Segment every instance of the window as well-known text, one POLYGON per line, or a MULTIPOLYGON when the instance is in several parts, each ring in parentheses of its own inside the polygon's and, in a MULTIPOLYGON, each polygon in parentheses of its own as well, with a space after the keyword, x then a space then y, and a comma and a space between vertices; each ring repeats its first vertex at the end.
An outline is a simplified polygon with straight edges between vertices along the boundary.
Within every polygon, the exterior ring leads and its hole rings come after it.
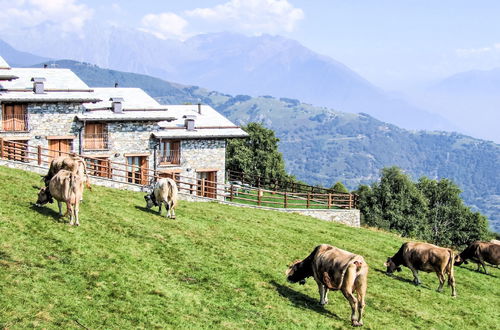
POLYGON ((180 141, 164 140, 160 140, 160 156, 159 156, 161 164, 165 164, 180 165, 180 141))
POLYGON ((2 129, 5 131, 28 131, 26 108, 26 104, 4 104, 2 110, 2 129))
POLYGON ((111 178, 112 176, 111 168, 109 159, 105 157, 98 157, 94 158, 86 158, 86 162, 88 171, 87 171, 89 175, 102 177, 111 178))
POLYGON ((108 136, 107 125, 104 123, 85 123, 84 144, 84 150, 108 150, 108 136))
POLYGON ((3 149, 4 158, 17 161, 28 162, 28 147, 27 140, 5 140, 4 143, 4 151, 3 149))
POLYGON ((148 183, 148 162, 146 156, 127 156, 127 182, 131 183, 140 184, 144 185, 148 183))

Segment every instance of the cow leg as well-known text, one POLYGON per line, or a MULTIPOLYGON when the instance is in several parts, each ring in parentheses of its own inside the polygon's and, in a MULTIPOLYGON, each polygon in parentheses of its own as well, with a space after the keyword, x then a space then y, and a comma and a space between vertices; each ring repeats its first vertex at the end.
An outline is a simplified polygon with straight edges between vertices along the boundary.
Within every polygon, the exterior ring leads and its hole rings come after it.
POLYGON ((487 274, 487 269, 486 271, 485 263, 480 253, 479 252, 479 256, 478 261, 479 259, 478 268, 478 272, 481 265, 482 266, 484 270, 485 274, 487 274))
POLYGON ((171 211, 169 202, 167 202, 169 201, 165 202, 166 213, 167 211, 166 216, 167 218, 171 218, 171 211))
POLYGON ((161 201, 159 204, 159 212, 158 210, 159 215, 161 215, 162 203, 161 201))
POLYGON ((421 284, 420 280, 418 276, 418 270, 414 269, 413 267, 409 267, 413 274, 414 278, 413 282, 414 282, 415 285, 419 285, 421 284))
POLYGON ((351 307, 351 321, 353 326, 360 326, 358 319, 356 314, 358 310, 358 302, 357 298, 353 295, 352 290, 352 285, 348 286, 347 286, 342 289, 342 292, 345 298, 348 300, 351 307))
POLYGON ((59 216, 63 216, 62 211, 62 202, 58 201, 57 200, 59 212, 59 216))
POLYGON ((328 290, 322 283, 318 282, 317 285, 318 285, 318 289, 320 297, 320 304, 323 305, 327 304, 328 303, 327 294, 327 290, 328 290))
POLYGON ((456 297, 456 294, 455 281, 453 272, 449 272, 451 273, 448 273, 448 283, 450 287, 451 285, 452 291, 452 297, 456 297))
POLYGON ((69 225, 74 225, 75 218, 74 215, 74 210, 73 206, 69 203, 67 203, 67 208, 70 215, 70 221, 69 225))
POLYGON ((349 301, 351 308, 351 321, 353 326, 360 326, 363 324, 360 324, 357 315, 358 309, 359 307, 358 300, 353 294, 355 286, 356 269, 356 265, 351 264, 346 271, 342 285, 342 292, 345 298, 349 301))
POLYGON ((73 208, 74 217, 76 220, 76 226, 77 226, 81 225, 79 223, 79 202, 77 201, 73 208))
POLYGON ((176 219, 175 211, 173 205, 173 201, 170 201, 170 207, 171 217, 172 219, 176 219))
POLYGON ((444 272, 437 271, 436 273, 438 277, 439 281, 439 286, 437 290, 438 292, 442 292, 443 290, 443 286, 445 281, 445 277, 443 273, 444 272))
POLYGON ((365 299, 367 287, 367 274, 361 274, 356 278, 355 285, 355 291, 357 292, 358 306, 358 324, 359 326, 363 325, 363 323, 362 318, 365 306, 365 299))

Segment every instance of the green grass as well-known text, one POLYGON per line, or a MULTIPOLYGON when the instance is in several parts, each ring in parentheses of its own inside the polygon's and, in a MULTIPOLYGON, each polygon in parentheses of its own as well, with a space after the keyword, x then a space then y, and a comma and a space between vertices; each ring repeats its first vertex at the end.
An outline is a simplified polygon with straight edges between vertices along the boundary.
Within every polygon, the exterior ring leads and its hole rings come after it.
POLYGON ((437 278, 432 274, 421 274, 422 286, 418 288, 407 282, 412 278, 410 270, 404 268, 397 278, 384 275, 383 261, 397 250, 403 240, 394 235, 374 230, 353 228, 298 215, 242 208, 212 203, 195 203, 181 202, 177 211, 177 220, 168 220, 144 209, 143 194, 115 190, 94 186, 92 193, 86 190, 80 214, 81 227, 71 227, 56 217, 56 204, 38 209, 31 207, 37 196, 33 185, 40 185, 39 175, 0 167, 0 328, 18 329, 31 328, 77 328, 106 329, 155 328, 266 328, 281 329, 304 328, 315 329, 350 328, 348 303, 339 292, 330 292, 330 304, 323 308, 319 304, 316 284, 311 279, 303 286, 287 283, 283 274, 287 265, 295 259, 306 257, 318 243, 329 243, 364 256, 370 266, 365 323, 365 328, 384 329, 419 328, 434 329, 498 328, 500 285, 500 270, 488 268, 493 275, 480 274, 469 268, 456 268, 458 299, 451 299, 449 288, 443 293, 436 292, 437 278))

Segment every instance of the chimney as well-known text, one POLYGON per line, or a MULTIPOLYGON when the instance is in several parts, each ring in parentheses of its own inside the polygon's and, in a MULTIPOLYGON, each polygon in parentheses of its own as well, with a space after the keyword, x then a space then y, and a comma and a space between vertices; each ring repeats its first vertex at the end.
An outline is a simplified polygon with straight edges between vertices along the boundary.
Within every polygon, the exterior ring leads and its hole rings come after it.
POLYGON ((195 116, 193 115, 186 115, 184 116, 185 120, 185 128, 189 131, 194 131, 195 129, 195 116))
POLYGON ((125 100, 122 98, 110 98, 112 111, 115 113, 123 113, 122 102, 125 100))
POLYGON ((198 103, 198 114, 202 115, 201 114, 202 112, 201 111, 201 103, 198 103))
POLYGON ((44 78, 36 78, 34 77, 30 80, 33 81, 33 90, 35 94, 44 94, 44 81, 46 81, 46 79, 44 78))

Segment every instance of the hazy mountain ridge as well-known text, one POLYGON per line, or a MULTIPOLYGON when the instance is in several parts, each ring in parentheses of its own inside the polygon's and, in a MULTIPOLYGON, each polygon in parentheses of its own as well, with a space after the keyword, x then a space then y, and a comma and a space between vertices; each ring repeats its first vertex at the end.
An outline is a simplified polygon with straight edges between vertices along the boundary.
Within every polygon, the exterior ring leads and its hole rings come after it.
POLYGON ((500 180, 497 168, 500 161, 500 145, 455 133, 437 132, 411 132, 393 125, 382 122, 366 114, 346 113, 302 103, 298 99, 276 98, 269 96, 253 97, 246 95, 233 96, 197 87, 171 83, 148 76, 103 69, 93 65, 69 61, 57 61, 57 66, 70 68, 92 87, 113 86, 116 81, 123 87, 141 87, 164 104, 201 102, 212 106, 238 124, 243 124, 253 121, 261 122, 276 131, 276 135, 281 139, 280 148, 284 155, 288 171, 308 183, 330 186, 339 179, 353 190, 361 183, 369 183, 377 179, 381 168, 394 165, 401 167, 415 179, 424 176, 432 178, 450 178, 462 188, 466 203, 487 215, 495 229, 500 232, 500 209, 498 201, 500 197, 500 180))
POLYGON ((484 139, 492 140, 496 142, 500 142, 500 131, 497 124, 500 123, 500 68, 489 70, 475 70, 456 74, 440 81, 413 96, 415 102, 426 108, 440 113, 465 131, 471 132, 475 136, 484 139))
POLYGON ((346 66, 329 57, 317 54, 293 40, 278 36, 263 35, 251 37, 230 33, 218 33, 198 35, 184 41, 162 40, 141 31, 109 26, 88 24, 81 35, 64 34, 55 36, 50 26, 38 26, 34 29, 20 31, 18 36, 9 36, 8 40, 17 48, 55 58, 65 58, 82 61, 117 70, 146 74, 176 82, 192 85, 197 85, 230 94, 267 95, 296 98, 312 104, 331 107, 346 112, 364 112, 382 120, 410 129, 435 129, 454 130, 453 126, 441 117, 418 108, 399 98, 394 97, 375 86, 346 66))

